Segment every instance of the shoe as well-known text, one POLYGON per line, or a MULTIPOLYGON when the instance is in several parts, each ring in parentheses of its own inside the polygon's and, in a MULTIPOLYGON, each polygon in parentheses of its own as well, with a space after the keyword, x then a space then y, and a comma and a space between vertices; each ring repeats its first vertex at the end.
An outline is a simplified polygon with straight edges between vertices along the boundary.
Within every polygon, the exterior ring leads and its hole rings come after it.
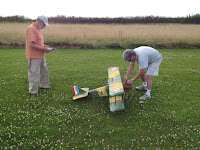
POLYGON ((151 96, 149 96, 146 94, 142 96, 138 99, 143 100, 147 100, 151 98, 151 96))
POLYGON ((147 89, 147 87, 145 87, 142 85, 138 87, 136 87, 136 90, 142 91, 146 91, 147 89))
POLYGON ((28 93, 31 95, 40 96, 42 94, 38 93, 28 93))
POLYGON ((52 86, 49 86, 45 87, 40 87, 40 89, 50 89, 54 87, 52 86))

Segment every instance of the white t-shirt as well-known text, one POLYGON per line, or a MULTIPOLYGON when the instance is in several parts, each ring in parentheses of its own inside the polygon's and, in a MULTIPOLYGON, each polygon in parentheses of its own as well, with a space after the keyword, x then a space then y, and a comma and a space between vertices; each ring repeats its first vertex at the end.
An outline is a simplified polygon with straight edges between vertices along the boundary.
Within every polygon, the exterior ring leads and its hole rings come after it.
MULTIPOLYGON (((139 69, 144 69, 148 67, 148 65, 154 62, 163 56, 162 55, 161 53, 160 53, 155 49, 151 47, 146 46, 143 46, 136 48, 132 51, 134 51, 136 55, 136 59, 135 59, 139 65, 139 69)), ((129 62, 132 64, 134 64, 134 62, 129 62)))

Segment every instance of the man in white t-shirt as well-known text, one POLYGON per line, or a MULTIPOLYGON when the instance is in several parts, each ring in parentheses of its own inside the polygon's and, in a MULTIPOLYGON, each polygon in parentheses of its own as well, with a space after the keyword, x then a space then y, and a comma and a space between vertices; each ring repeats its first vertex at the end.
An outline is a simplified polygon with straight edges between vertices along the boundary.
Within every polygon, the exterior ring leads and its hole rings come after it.
POLYGON ((162 59, 162 55, 155 49, 151 47, 146 46, 142 46, 131 50, 133 49, 128 49, 124 51, 123 56, 124 61, 129 61, 130 63, 130 65, 127 72, 125 76, 125 82, 128 84, 133 84, 133 82, 139 78, 141 78, 143 82, 144 83, 140 86, 135 88, 138 90, 142 90, 140 91, 147 90, 147 92, 139 99, 146 100, 151 98, 152 80, 152 76, 158 76, 158 72, 162 59), (130 80, 128 80, 129 77, 133 69, 134 69, 135 61, 139 64, 139 72, 130 80))

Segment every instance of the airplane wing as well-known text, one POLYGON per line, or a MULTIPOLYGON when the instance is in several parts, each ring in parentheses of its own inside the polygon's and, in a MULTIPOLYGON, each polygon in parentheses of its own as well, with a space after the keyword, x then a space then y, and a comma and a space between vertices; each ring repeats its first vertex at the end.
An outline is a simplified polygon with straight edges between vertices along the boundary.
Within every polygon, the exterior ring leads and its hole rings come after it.
POLYGON ((111 96, 120 95, 124 93, 124 91, 122 83, 120 74, 119 69, 118 67, 110 67, 108 70, 108 76, 109 80, 108 78, 109 88, 109 95, 111 96))
POLYGON ((124 110, 125 108, 124 103, 124 99, 123 101, 122 96, 114 96, 109 98, 110 107, 110 111, 114 112, 115 111, 124 110))
POLYGON ((119 69, 118 67, 112 67, 108 68, 108 76, 109 80, 108 78, 109 90, 109 97, 110 107, 110 111, 114 111, 123 110, 125 108, 124 105, 124 101, 122 97, 122 95, 124 92, 123 86, 122 83, 120 74, 119 69))

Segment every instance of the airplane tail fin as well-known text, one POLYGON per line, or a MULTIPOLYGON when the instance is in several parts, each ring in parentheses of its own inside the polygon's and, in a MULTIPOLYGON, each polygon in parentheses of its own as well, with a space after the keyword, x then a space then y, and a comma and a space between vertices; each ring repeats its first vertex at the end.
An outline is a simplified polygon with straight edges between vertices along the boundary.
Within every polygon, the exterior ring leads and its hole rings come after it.
POLYGON ((88 96, 89 90, 89 88, 79 88, 78 86, 74 86, 73 85, 72 90, 74 94, 73 100, 74 100, 88 96))
POLYGON ((79 88, 77 86, 73 86, 72 88, 72 92, 73 90, 74 95, 78 95, 79 93, 79 88))

